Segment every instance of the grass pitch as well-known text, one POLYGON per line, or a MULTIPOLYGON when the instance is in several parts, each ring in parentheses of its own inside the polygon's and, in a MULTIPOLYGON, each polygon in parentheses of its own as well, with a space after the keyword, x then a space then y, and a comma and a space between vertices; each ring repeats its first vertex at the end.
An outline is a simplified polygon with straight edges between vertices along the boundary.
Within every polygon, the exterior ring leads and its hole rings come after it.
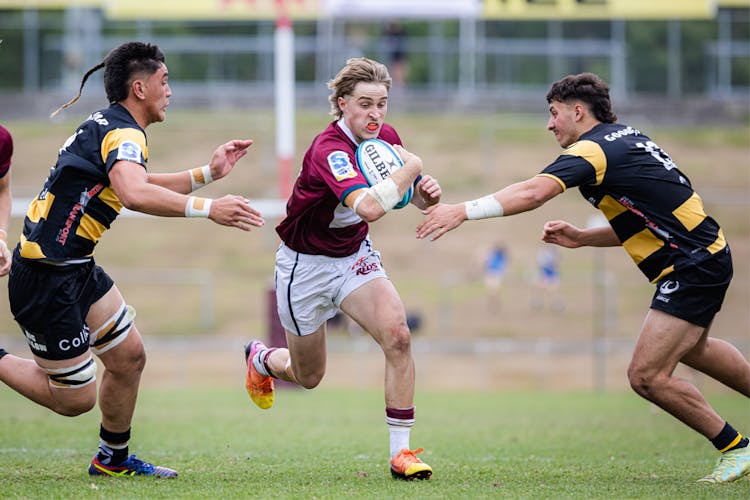
MULTIPOLYGON (((420 384, 417 396, 417 422, 411 444, 427 448, 422 458, 435 469, 431 481, 408 483, 391 480, 387 463, 387 433, 381 389, 342 390, 323 386, 311 392, 290 390, 279 394, 275 408, 264 412, 251 405, 239 379, 235 390, 222 383, 201 389, 179 377, 194 366, 185 363, 162 376, 167 382, 179 378, 178 388, 144 387, 135 416, 132 450, 143 458, 180 470, 178 480, 88 478, 86 469, 98 443, 99 411, 72 419, 56 416, 0 386, 0 498, 715 498, 750 498, 750 479, 719 487, 694 483, 711 469, 717 456, 709 442, 630 392, 592 393, 509 392, 457 393, 440 384, 446 370, 420 384)), ((562 291, 568 302, 563 314, 530 311, 528 298, 533 292, 529 283, 541 225, 550 218, 565 218, 582 226, 594 211, 575 193, 569 193, 528 215, 466 226, 434 244, 415 240, 412 233, 422 216, 409 208, 373 226, 373 237, 408 309, 423 313, 422 341, 468 338, 592 338, 592 251, 565 251, 562 291), (478 267, 483 249, 499 239, 509 244, 512 267, 501 309, 487 307, 478 267)), ((96 253, 98 262, 116 278, 127 300, 139 310, 138 325, 147 342, 157 336, 239 338, 263 334, 267 329, 264 300, 273 272, 274 224, 248 235, 202 221, 124 218, 106 235, 96 253), (207 330, 199 320, 196 290, 133 282, 129 275, 172 268, 207 271, 215 282, 215 321, 207 330)), ((440 179, 447 203, 470 199, 535 174, 560 152, 545 126, 543 105, 539 116, 452 114, 390 115, 409 148, 423 157, 427 170, 440 179)), ((623 116, 624 122, 643 127, 684 169, 724 228, 735 254, 735 280, 713 330, 719 337, 737 337, 747 347, 750 286, 750 227, 747 215, 749 126, 655 129, 623 116)), ((252 199, 277 196, 272 115, 254 109, 227 112, 171 112, 168 122, 148 129, 153 171, 169 171, 204 164, 214 147, 229 138, 249 136, 257 141, 232 177, 205 188, 205 196, 219 196, 229 191, 252 199)), ((62 123, 28 121, 4 122, 14 132, 13 190, 17 197, 37 194, 59 147, 90 110, 74 107, 62 123)), ((617 320, 609 338, 634 340, 652 291, 621 249, 606 249, 607 270, 617 277, 617 320)), ((750 434, 750 403, 740 396, 711 392, 709 399, 720 413, 742 431, 750 434)), ((496 379, 510 382, 515 390, 525 387, 499 355, 486 375, 475 366, 456 375, 481 388, 496 379)), ((329 119, 323 111, 298 115, 297 157, 329 119)), ((0 286, 0 342, 20 336, 8 310, 5 288, 0 286)), ((545 377, 565 379, 554 352, 535 364, 545 377)), ((201 365, 190 374, 208 384, 223 367, 201 365)), ((362 378, 363 367, 354 365, 341 375, 355 381, 362 378)), ((17 239, 23 220, 14 218, 10 232, 17 239)), ((27 349, 10 351, 28 357, 27 349)))
MULTIPOLYGON (((237 388, 207 389, 143 390, 136 415, 131 451, 148 460, 178 469, 181 476, 174 480, 148 478, 116 479, 87 477, 86 467, 97 446, 98 411, 72 419, 53 415, 6 389, 0 393, 0 497, 33 498, 600 498, 750 498, 750 479, 727 485, 701 485, 694 481, 711 470, 717 455, 707 441, 631 393, 469 393, 460 395, 431 392, 417 394, 417 423, 412 433, 412 446, 424 446, 423 459, 435 469, 430 481, 407 483, 391 479, 387 463, 387 435, 381 394, 377 391, 347 391, 327 389, 279 391, 274 408, 265 412, 253 406, 239 382, 237 388)), ((746 399, 726 394, 711 394, 711 401, 730 422, 747 427, 750 404, 746 399)))

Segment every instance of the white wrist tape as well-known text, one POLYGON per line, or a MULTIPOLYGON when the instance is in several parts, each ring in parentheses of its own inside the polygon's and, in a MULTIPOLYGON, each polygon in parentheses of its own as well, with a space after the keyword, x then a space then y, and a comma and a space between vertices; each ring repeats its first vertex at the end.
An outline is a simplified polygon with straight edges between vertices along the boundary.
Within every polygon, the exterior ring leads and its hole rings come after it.
POLYGON ((368 191, 373 198, 381 205, 385 212, 389 211, 402 199, 398 192, 398 188, 395 182, 390 177, 371 187, 368 191))
POLYGON ((212 199, 190 196, 185 207, 185 217, 199 217, 208 218, 209 216, 212 199))
POLYGON ((483 219, 493 217, 499 217, 504 215, 504 210, 502 206, 493 195, 487 195, 487 196, 474 200, 465 202, 465 204, 467 219, 472 220, 483 219))
POLYGON ((209 164, 201 167, 197 167, 190 170, 191 190, 193 191, 210 183, 214 181, 213 180, 209 164))
POLYGON ((356 212, 357 208, 361 202, 371 189, 367 188, 369 189, 364 189, 357 197, 354 202, 352 208, 353 211, 356 212))

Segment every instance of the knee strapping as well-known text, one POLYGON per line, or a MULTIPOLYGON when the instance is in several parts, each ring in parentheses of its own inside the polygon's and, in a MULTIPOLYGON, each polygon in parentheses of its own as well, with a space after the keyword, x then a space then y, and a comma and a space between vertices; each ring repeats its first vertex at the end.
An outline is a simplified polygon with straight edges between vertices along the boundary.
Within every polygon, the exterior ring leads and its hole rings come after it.
POLYGON ((90 340, 91 349, 96 355, 100 355, 105 352, 113 348, 123 341, 124 341, 132 327, 136 312, 134 308, 128 305, 123 302, 121 306, 115 314, 93 333, 91 333, 90 340))
POLYGON ((57 388, 65 388, 69 389, 82 387, 96 380, 96 376, 97 366, 92 357, 90 355, 88 358, 75 366, 55 369, 49 368, 44 369, 48 376, 51 385, 57 388))

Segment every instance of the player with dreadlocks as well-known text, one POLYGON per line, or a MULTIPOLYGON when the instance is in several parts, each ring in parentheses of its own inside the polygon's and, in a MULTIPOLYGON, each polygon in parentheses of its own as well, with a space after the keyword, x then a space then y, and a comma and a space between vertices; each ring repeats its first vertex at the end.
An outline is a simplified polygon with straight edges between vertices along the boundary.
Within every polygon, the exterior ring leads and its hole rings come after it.
POLYGON ((139 384, 146 358, 143 342, 134 322, 135 310, 127 304, 114 282, 94 260, 94 248, 105 230, 111 226, 123 207, 155 216, 208 218, 216 223, 248 231, 265 223, 260 215, 242 196, 228 195, 215 199, 192 196, 193 191, 228 174, 253 142, 249 140, 232 140, 216 148, 207 165, 173 173, 148 173, 148 151, 145 130, 150 124, 164 121, 171 94, 164 55, 157 45, 130 41, 116 48, 83 76, 78 95, 59 109, 56 113, 77 101, 90 74, 104 68, 104 85, 110 106, 91 114, 62 145, 56 162, 37 197, 29 204, 20 241, 14 252, 9 281, 10 308, 32 352, 33 360, 10 355, 0 347, 0 380, 25 397, 63 416, 75 416, 91 410, 97 402, 96 366, 92 354, 97 356, 104 368, 98 393, 101 421, 99 449, 88 468, 89 475, 176 477, 174 470, 142 461, 129 454, 128 444, 139 384))

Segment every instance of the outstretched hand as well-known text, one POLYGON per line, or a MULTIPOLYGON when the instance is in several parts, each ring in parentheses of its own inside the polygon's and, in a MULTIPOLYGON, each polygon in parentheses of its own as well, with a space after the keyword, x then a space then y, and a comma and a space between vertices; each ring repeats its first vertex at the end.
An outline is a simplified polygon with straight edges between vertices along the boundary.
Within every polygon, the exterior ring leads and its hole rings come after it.
POLYGON ((253 144, 253 140, 232 140, 218 147, 213 153, 211 160, 209 164, 213 180, 217 180, 229 174, 238 160, 247 154, 249 146, 253 144))
POLYGON ((459 226, 466 218, 466 210, 464 204, 444 204, 440 203, 421 211, 427 217, 416 227, 417 238, 421 239, 425 238, 434 233, 430 241, 435 241, 447 232, 459 226))
POLYGON ((244 197, 235 195, 227 195, 213 200, 210 209, 209 218, 218 224, 228 226, 236 227, 245 231, 251 231, 252 227, 263 227, 264 221, 259 211, 251 206, 248 201, 244 197))

